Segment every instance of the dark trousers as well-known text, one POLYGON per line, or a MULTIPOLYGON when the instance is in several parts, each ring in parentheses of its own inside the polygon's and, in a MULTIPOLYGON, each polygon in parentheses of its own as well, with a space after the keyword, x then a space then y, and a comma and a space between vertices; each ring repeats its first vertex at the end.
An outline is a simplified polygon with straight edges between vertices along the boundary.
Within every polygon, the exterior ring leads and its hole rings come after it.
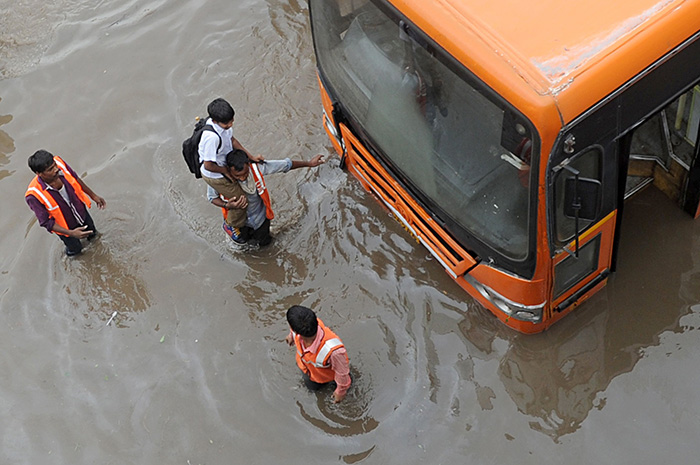
MULTIPOLYGON (((83 247, 80 239, 57 234, 58 237, 62 240, 65 245, 65 249, 66 255, 71 256, 81 253, 83 247)), ((97 235, 97 231, 94 224, 93 220, 88 212, 85 219, 84 225, 87 225, 87 229, 94 232, 86 239, 91 240, 97 235)))
POLYGON ((251 239, 257 241, 261 247, 266 246, 270 244, 272 240, 272 236, 270 234, 270 220, 266 218, 262 225, 258 229, 253 229, 247 226, 241 229, 241 235, 246 241, 251 239))
POLYGON ((336 386, 335 380, 327 383, 319 383, 312 381, 307 373, 302 373, 303 377, 303 381, 305 385, 309 390, 314 391, 318 391, 326 386, 330 386, 331 388, 335 389, 337 385, 336 386))

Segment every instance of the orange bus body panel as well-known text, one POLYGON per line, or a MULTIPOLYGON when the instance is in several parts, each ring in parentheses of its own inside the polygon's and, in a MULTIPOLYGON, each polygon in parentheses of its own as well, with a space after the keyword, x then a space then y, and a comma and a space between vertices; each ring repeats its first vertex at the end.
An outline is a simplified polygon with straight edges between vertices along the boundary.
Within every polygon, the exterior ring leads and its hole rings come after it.
POLYGON ((559 109, 562 125, 569 122, 677 46, 700 29, 700 0, 582 0, 576 1, 542 0, 525 4, 516 0, 495 0, 480 2, 465 0, 390 0, 392 4, 448 52, 529 117, 541 129, 536 113, 545 98, 559 109))

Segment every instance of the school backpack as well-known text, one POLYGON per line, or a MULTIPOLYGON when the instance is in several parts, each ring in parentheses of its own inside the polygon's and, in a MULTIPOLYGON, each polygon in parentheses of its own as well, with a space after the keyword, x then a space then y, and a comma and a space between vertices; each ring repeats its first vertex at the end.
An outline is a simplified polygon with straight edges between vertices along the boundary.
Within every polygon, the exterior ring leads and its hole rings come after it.
POLYGON ((217 148, 217 152, 221 149, 222 141, 219 135, 212 126, 206 124, 206 119, 203 118, 196 121, 192 135, 182 142, 182 153, 190 172, 197 178, 201 178, 200 168, 202 164, 199 157, 198 147, 203 133, 205 130, 214 132, 220 140, 217 148))

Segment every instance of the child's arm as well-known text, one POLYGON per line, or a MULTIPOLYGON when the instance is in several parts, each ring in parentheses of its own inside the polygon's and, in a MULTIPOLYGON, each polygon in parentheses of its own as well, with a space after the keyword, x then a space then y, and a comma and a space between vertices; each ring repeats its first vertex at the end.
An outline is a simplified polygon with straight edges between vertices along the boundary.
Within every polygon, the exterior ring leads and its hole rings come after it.
POLYGON ((264 161, 264 157, 261 155, 252 155, 249 151, 245 149, 239 141, 234 137, 232 137, 232 143, 233 149, 238 149, 244 151, 247 155, 249 159, 250 160, 254 162, 259 162, 264 161))

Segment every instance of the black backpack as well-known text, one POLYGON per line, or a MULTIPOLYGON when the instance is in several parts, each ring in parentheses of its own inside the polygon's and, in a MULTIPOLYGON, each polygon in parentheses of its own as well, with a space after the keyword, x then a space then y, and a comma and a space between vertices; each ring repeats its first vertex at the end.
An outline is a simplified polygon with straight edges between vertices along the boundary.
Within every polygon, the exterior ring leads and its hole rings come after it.
POLYGON ((190 172, 195 175, 196 178, 202 178, 200 168, 202 164, 199 158, 198 148, 203 132, 207 130, 215 133, 219 139, 219 143, 217 148, 217 152, 221 149, 222 141, 219 135, 212 126, 206 124, 206 119, 199 119, 195 124, 192 136, 183 141, 182 146, 182 153, 190 172))

